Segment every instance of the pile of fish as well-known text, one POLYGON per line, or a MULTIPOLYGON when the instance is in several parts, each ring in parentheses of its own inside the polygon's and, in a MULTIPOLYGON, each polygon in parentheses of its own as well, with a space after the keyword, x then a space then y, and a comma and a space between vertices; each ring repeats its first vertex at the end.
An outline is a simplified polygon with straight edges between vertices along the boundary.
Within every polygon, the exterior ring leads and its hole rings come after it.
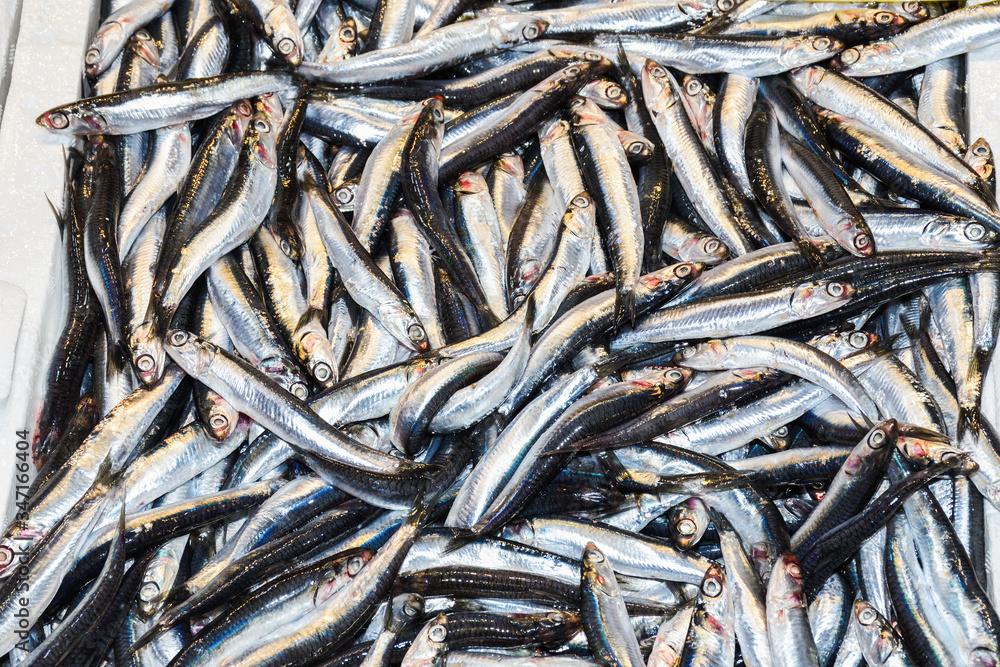
POLYGON ((37 124, 67 137, 67 192, 53 207, 64 239, 69 304, 29 451, 19 455, 16 512, 0 539, 0 654, 8 665, 456 667, 1000 665, 1000 626, 987 574, 987 518, 1000 508, 1000 438, 981 410, 983 382, 1000 325, 1000 229, 992 148, 963 130, 964 53, 1000 40, 1000 2, 954 9, 947 3, 815 3, 772 0, 522 0, 493 4, 449 0, 112 0, 84 58, 89 97, 43 112, 37 124))

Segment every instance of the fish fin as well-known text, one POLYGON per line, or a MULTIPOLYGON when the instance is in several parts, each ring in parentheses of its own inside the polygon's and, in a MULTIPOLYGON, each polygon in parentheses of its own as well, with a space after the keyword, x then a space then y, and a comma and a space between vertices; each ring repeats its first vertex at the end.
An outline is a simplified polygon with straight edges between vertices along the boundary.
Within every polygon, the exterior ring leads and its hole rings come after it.
POLYGON ((463 548, 468 545, 480 540, 480 535, 473 529, 457 528, 453 530, 453 534, 446 545, 443 551, 444 555, 450 554, 463 548))
POLYGON ((615 373, 621 368, 630 362, 631 360, 628 356, 617 353, 613 353, 593 363, 593 367, 598 378, 605 378, 615 373))
POLYGON ((58 209, 46 192, 45 197, 47 202, 54 215, 60 234, 60 235, 64 234, 68 218, 65 212, 58 209))

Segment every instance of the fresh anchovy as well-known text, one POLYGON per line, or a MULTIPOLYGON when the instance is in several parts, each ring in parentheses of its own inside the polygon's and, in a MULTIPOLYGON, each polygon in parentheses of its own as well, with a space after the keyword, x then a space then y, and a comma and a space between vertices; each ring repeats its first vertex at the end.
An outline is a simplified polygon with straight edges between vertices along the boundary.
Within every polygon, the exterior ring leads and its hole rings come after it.
POLYGON ((97 30, 84 58, 86 74, 96 77, 107 70, 124 47, 130 36, 171 8, 173 0, 135 0, 109 15, 97 30))
POLYGON ((297 71, 307 77, 338 84, 377 82, 413 78, 433 72, 454 63, 493 52, 501 48, 536 39, 541 36, 547 26, 543 20, 531 15, 507 15, 478 19, 440 28, 436 34, 418 34, 406 43, 366 53, 346 60, 329 63, 304 63, 297 71))
POLYGON ((851 285, 835 281, 825 281, 763 291, 731 297, 718 297, 702 302, 677 306, 648 315, 637 323, 636 327, 617 336, 613 343, 613 349, 621 349, 637 343, 719 337, 764 330, 783 323, 811 317, 835 310, 849 302, 855 290, 851 285))
POLYGON ((777 74, 827 59, 841 50, 843 43, 825 36, 759 37, 743 37, 683 35, 659 35, 655 37, 628 34, 595 38, 594 44, 596 48, 613 49, 620 43, 628 52, 692 74, 705 74, 717 72, 736 73, 751 77, 757 77, 777 74))
POLYGON ((839 361, 824 352, 806 344, 763 336, 747 336, 707 342, 695 347, 682 350, 676 362, 694 370, 706 371, 755 367, 767 367, 805 378, 816 384, 823 386, 869 419, 878 419, 879 409, 864 390, 860 383, 839 361))
POLYGON ((643 664, 642 656, 611 564, 599 548, 591 542, 585 545, 582 557, 581 578, 582 601, 581 606, 587 638, 592 652, 605 664, 627 667, 636 667, 643 664))
POLYGON ((199 80, 159 83, 125 92, 109 94, 57 107, 41 115, 36 122, 42 127, 54 131, 85 135, 101 134, 131 134, 207 117, 224 109, 239 100, 264 94, 295 90, 290 75, 278 73, 246 72, 237 74, 224 74, 199 80))
POLYGON ((692 193, 692 203, 698 213, 709 227, 727 246, 734 255, 742 255, 753 249, 746 237, 745 231, 710 160, 681 105, 677 104, 679 96, 677 83, 667 71, 652 61, 648 61, 642 71, 642 84, 650 114, 674 166, 674 172, 687 193, 692 193))
POLYGON ((578 97, 572 105, 572 134, 589 192, 593 193, 594 202, 603 237, 607 238, 616 278, 615 329, 627 323, 634 324, 636 316, 636 286, 642 269, 643 228, 638 191, 634 182, 628 175, 630 170, 624 150, 610 132, 610 124, 605 114, 592 103, 578 97))
POLYGON ((850 76, 868 76, 889 74, 909 70, 995 43, 997 39, 995 30, 998 7, 989 3, 941 15, 913 26, 900 35, 846 50, 835 59, 834 65, 850 76))

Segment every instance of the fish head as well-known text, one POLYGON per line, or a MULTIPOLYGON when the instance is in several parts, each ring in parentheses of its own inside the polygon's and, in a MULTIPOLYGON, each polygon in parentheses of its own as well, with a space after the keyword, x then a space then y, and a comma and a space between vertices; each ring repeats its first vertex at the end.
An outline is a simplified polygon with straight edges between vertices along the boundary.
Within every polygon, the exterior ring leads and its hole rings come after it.
POLYGON ((716 237, 706 235, 690 240, 681 250, 681 256, 692 262, 699 262, 712 266, 726 260, 730 255, 730 249, 725 243, 716 237))
POLYGON ((643 95, 650 112, 654 117, 678 102, 678 97, 672 84, 672 77, 667 69, 655 61, 647 59, 641 72, 641 80, 643 95))
POLYGON ((356 23, 353 18, 348 18, 339 27, 337 33, 337 38, 343 52, 346 53, 353 53, 356 49, 358 45, 358 33, 356 23))
POLYGON ((626 154, 630 159, 644 162, 652 156, 654 149, 654 144, 643 136, 626 130, 620 130, 616 133, 626 154))
POLYGON ((717 370, 727 368, 726 361, 730 354, 730 350, 725 340, 714 339, 682 349, 674 358, 675 363, 694 370, 717 370))
POLYGON ((303 400, 308 397, 308 387, 298 368, 293 367, 278 357, 271 357, 260 361, 257 365, 258 369, 281 386, 297 397, 303 400))
POLYGON ((511 522, 506 525, 502 530, 500 534, 502 538, 528 545, 533 545, 535 540, 535 533, 533 523, 530 519, 524 519, 511 522))
POLYGON ((791 69, 796 66, 809 64, 832 57, 844 47, 843 43, 824 35, 805 35, 787 40, 778 56, 778 61, 791 69))
POLYGON ((614 81, 603 78, 595 78, 586 83, 581 89, 580 95, 592 100, 600 106, 612 109, 623 109, 628 103, 628 97, 621 85, 614 81))
POLYGON ((582 578, 593 589, 609 597, 620 597, 621 594, 612 568, 609 561, 593 542, 589 542, 584 549, 582 559, 582 578))
POLYGON ((854 288, 848 283, 841 281, 832 281, 828 280, 802 283, 794 288, 789 303, 790 310, 798 317, 803 319, 826 313, 837 309, 850 301, 854 294, 854 288))
POLYGON ((900 650, 900 640, 886 620, 873 605, 862 599, 857 599, 854 604, 851 619, 851 625, 853 626, 864 656, 874 664, 883 665, 895 651, 900 650))
POLYGON ((274 125, 266 114, 258 112, 250 123, 244 136, 243 151, 247 154, 251 155, 255 162, 265 168, 276 169, 277 165, 277 159, 275 148, 274 125))
POLYGON ((94 38, 84 57, 84 68, 87 75, 95 77, 105 71, 112 63, 127 39, 126 29, 122 24, 116 21, 110 21, 104 23, 95 34, 94 38))
POLYGON ((301 32, 293 13, 285 3, 276 3, 266 17, 265 24, 270 34, 268 36, 270 44, 276 53, 292 66, 297 66, 302 63, 303 49, 301 32))
POLYGON ((542 123, 539 132, 539 138, 540 142, 543 146, 551 143, 561 137, 568 135, 570 131, 570 125, 566 120, 557 115, 542 123))
POLYGON ((898 11, 907 17, 910 21, 921 21, 927 19, 929 15, 927 7, 921 2, 914 0, 908 0, 900 4, 898 11))
POLYGON ((152 322, 144 322, 135 329, 130 336, 129 347, 132 351, 132 362, 139 380, 146 385, 154 384, 162 377, 166 362, 166 356, 161 337, 156 333, 152 322))
POLYGON ((807 97, 814 93, 828 72, 825 68, 814 66, 803 66, 788 72, 788 76, 798 90, 807 97))
POLYGON ((407 592, 395 596, 391 602, 391 613, 388 619, 389 623, 389 629, 399 633, 424 614, 425 602, 424 597, 417 593, 411 592, 407 592))
POLYGON ((852 47, 844 50, 830 62, 831 69, 846 73, 865 69, 870 66, 885 63, 889 64, 902 60, 903 52, 892 40, 882 40, 860 47, 852 47))
POLYGON ((36 120, 36 124, 43 128, 52 131, 78 135, 96 135, 106 131, 108 124, 104 116, 84 103, 79 103, 55 108, 40 115, 36 120))
POLYGON ((998 667, 1000 664, 1000 654, 994 649, 986 647, 976 647, 970 651, 968 661, 969 667, 998 667))
POLYGON ((516 152, 508 152, 499 156, 495 162, 495 168, 504 172, 522 181, 525 175, 523 160, 516 152))
POLYGON ((396 339, 409 349, 418 352, 426 351, 429 347, 426 331, 416 314, 408 308, 401 307, 397 304, 379 304, 377 319, 396 339))
POLYGON ((325 387, 333 386, 337 379, 336 370, 338 366, 334 360, 334 355, 328 338, 319 331, 308 329, 298 339, 295 346, 296 352, 306 363, 309 374, 325 387))
POLYGON ((205 420, 208 431, 215 440, 220 441, 227 439, 234 431, 239 419, 239 413, 226 400, 214 393, 210 398, 211 402, 205 415, 205 420))
POLYGON ((784 425, 762 438, 762 441, 766 443, 770 448, 776 451, 785 451, 791 446, 793 438, 792 432, 787 425, 784 425))
POLYGON ((421 629, 403 660, 402 667, 437 667, 443 664, 448 646, 448 626, 447 615, 439 614, 421 629))
POLYGON ((462 173, 458 178, 454 186, 456 193, 461 194, 475 194, 488 192, 488 186, 486 180, 480 173, 473 171, 462 173))
POLYGON ((888 34, 894 34, 899 32, 912 20, 905 16, 896 12, 882 9, 876 10, 859 11, 855 13, 860 14, 856 21, 861 24, 866 33, 872 36, 876 36, 888 34))
POLYGON ((195 376, 204 375, 212 366, 218 353, 218 347, 212 343, 201 339, 194 334, 180 329, 172 329, 166 334, 163 347, 171 359, 187 373, 195 376))
POLYGON ((359 548, 332 558, 317 581, 313 594, 314 605, 320 605, 332 598, 361 573, 374 556, 374 550, 367 548, 359 548))
POLYGON ((134 54, 158 70, 160 66, 160 58, 159 49, 156 42, 147 30, 141 28, 130 39, 134 54))
POLYGON ((637 289, 650 293, 665 293, 670 292, 696 278, 701 272, 704 265, 691 262, 681 262, 640 276, 637 285, 637 289))
POLYGON ((655 371, 650 374, 643 375, 631 381, 634 384, 652 387, 664 395, 670 396, 680 392, 690 380, 693 374, 691 369, 680 367, 670 367, 655 371))
POLYGON ((768 584, 767 591, 768 603, 772 598, 778 604, 790 609, 807 607, 805 596, 803 592, 803 572, 798 560, 789 550, 779 557, 771 573, 771 578, 768 584))

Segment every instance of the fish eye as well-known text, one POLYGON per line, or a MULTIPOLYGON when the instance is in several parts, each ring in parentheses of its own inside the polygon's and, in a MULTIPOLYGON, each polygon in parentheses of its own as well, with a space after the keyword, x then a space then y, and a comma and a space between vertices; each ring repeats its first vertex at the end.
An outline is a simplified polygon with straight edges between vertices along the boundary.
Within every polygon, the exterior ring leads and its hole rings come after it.
POLYGON ((179 346, 185 344, 189 338, 189 334, 184 331, 176 331, 171 334, 170 339, 170 343, 175 346, 179 346))
POLYGON ((799 563, 791 562, 786 563, 786 569, 789 575, 796 578, 801 576, 801 567, 797 564, 799 563))
POLYGON ((210 426, 215 430, 220 431, 228 427, 229 423, 229 419, 225 415, 219 414, 214 414, 210 419, 210 426))
POLYGON ((616 84, 611 84, 606 88, 605 93, 608 98, 618 98, 624 95, 623 90, 616 84))
POLYGON ((843 283, 837 282, 832 282, 827 285, 827 293, 831 296, 837 298, 843 296, 846 290, 843 283))
POLYGON ((563 616, 560 612, 556 611, 549 614, 548 613, 547 620, 554 624, 561 624, 564 620, 563 616))
POLYGON ((858 621, 863 625, 870 625, 877 621, 877 613, 870 607, 865 607, 858 615, 858 621))
POLYGON ((252 114, 252 108, 247 100, 242 100, 237 106, 237 110, 241 115, 248 116, 252 114))
POLYGON ((291 254, 291 247, 286 239, 282 239, 279 244, 281 249, 284 254, 289 255, 291 254))
POLYGON ((87 51, 85 57, 85 63, 88 65, 93 65, 97 64, 100 60, 101 54, 99 49, 93 48, 87 51))
POLYGON ((408 334, 409 338, 415 342, 423 342, 426 338, 426 333, 423 327, 419 324, 412 324, 408 329, 408 334))
POLYGON ((680 264, 675 268, 674 272, 677 277, 682 278, 686 277, 691 274, 691 266, 688 264, 680 264))
POLYGON ((6 545, 0 545, 0 567, 3 567, 13 562, 14 558, 14 550, 10 547, 6 545))
POLYGON ((579 66, 574 65, 566 68, 564 73, 569 76, 574 77, 578 75, 581 71, 579 66))
POLYGON ((773 435, 780 438, 784 438, 789 435, 789 431, 787 426, 783 426, 773 432, 773 435))
POLYGON ((884 443, 886 439, 886 436, 884 432, 880 430, 875 430, 872 434, 869 441, 871 446, 875 448, 880 448, 884 443))
POLYGON ((150 34, 144 29, 141 29, 136 32, 136 37, 141 40, 150 40, 151 38, 150 34))
POLYGON ((334 194, 336 201, 341 204, 349 204, 354 198, 354 193, 350 187, 342 186, 337 188, 334 194))
POLYGON ((704 249, 706 252, 713 253, 719 249, 720 245, 719 240, 711 239, 705 242, 704 249))
POLYGON ((901 7, 905 13, 916 15, 922 13, 921 10, 922 8, 919 2, 904 2, 901 7))
POLYGON ((684 518, 677 522, 675 528, 678 534, 682 536, 687 537, 694 535, 697 527, 695 521, 689 518, 684 518))
POLYGON ((602 563, 605 559, 604 555, 600 551, 592 550, 587 553, 586 558, 589 561, 593 563, 602 563))
POLYGON ((538 37, 539 33, 539 29, 537 25, 533 24, 529 24, 523 28, 522 33, 523 37, 528 40, 532 40, 538 37))
POLYGON ((702 590, 706 596, 714 598, 721 594, 723 588, 721 582, 714 578, 709 578, 703 583, 702 590))
POLYGON ((662 78, 666 76, 666 70, 661 66, 657 65, 650 70, 650 72, 653 76, 658 78, 662 78))
POLYGON ((671 370, 666 373, 668 379, 674 381, 678 381, 682 379, 683 375, 680 371, 676 370, 671 370))
POLYGON ((978 156, 984 157, 989 155, 990 150, 987 146, 983 144, 978 144, 974 149, 974 154, 978 156))
POLYGON ((974 241, 982 240, 986 235, 986 228, 977 223, 971 223, 966 226, 966 237, 974 241))
POLYGON ((861 349, 865 348, 868 343, 868 336, 862 332, 855 332, 850 335, 848 343, 855 348, 861 349))
POLYGON ((840 57, 841 62, 846 65, 850 65, 856 63, 860 58, 860 51, 854 47, 841 52, 840 57))
POLYGON ((829 38, 824 36, 820 36, 813 40, 813 45, 816 50, 822 51, 826 51, 832 46, 832 42, 829 38))
POLYGON ((356 33, 353 27, 349 26, 344 26, 340 32, 340 36, 343 41, 354 41, 356 38, 356 33))
POLYGON ((431 628, 428 634, 430 640, 437 643, 443 642, 447 636, 447 628, 442 624, 437 624, 431 628))
POLYGON ((297 382, 290 386, 290 392, 296 397, 300 399, 305 399, 308 395, 308 389, 304 383, 297 382))
POLYGON ((295 41, 291 38, 286 37, 280 40, 277 45, 277 48, 280 54, 286 56, 290 54, 295 50, 296 46, 295 41))
POLYGON ((160 592, 159 586, 154 581, 147 581, 142 584, 139 593, 139 599, 147 603, 156 599, 160 592))
POLYGON ((69 126, 69 118, 67 114, 61 111, 58 111, 48 114, 48 122, 50 126, 56 129, 63 129, 69 126))
POLYGON ((717 6, 719 10, 725 12, 729 11, 733 8, 735 4, 735 0, 718 0, 717 6))
POLYGON ((137 357, 135 361, 136 366, 140 372, 147 373, 153 370, 155 364, 153 359, 149 354, 144 354, 137 357))
POLYGON ((590 197, 584 194, 580 194, 573 198, 572 203, 573 206, 580 208, 588 207, 591 203, 590 197))
POLYGON ((634 141, 629 143, 627 150, 628 153, 632 155, 642 155, 645 151, 645 144, 640 141, 634 141))
POLYGON ((699 94, 703 88, 703 84, 698 80, 693 78, 688 80, 685 84, 685 88, 688 94, 693 96, 699 94))
POLYGON ((271 126, 266 120, 262 119, 256 119, 253 123, 254 128, 259 132, 269 132, 271 126))
POLYGON ((871 244, 871 240, 867 234, 862 233, 855 236, 854 243, 857 248, 861 250, 869 248, 871 244))
POLYGON ((884 11, 876 13, 875 18, 877 23, 886 25, 891 24, 895 16, 889 12, 884 11))
POLYGON ((692 346, 693 347, 687 347, 682 350, 681 353, 682 358, 688 359, 696 355, 696 348, 692 346))
POLYGON ((415 617, 420 611, 416 602, 411 599, 404 604, 403 608, 403 612, 406 616, 415 617))
POLYGON ((442 111, 440 107, 436 106, 432 108, 431 114, 434 120, 439 122, 444 120, 444 116, 442 111))
POLYGON ((325 363, 321 362, 316 364, 313 370, 313 374, 316 379, 321 382, 325 382, 332 377, 332 369, 325 363))
POLYGON ((347 572, 349 576, 354 576, 363 569, 364 564, 363 560, 358 556, 352 558, 348 561, 347 568, 347 572))

